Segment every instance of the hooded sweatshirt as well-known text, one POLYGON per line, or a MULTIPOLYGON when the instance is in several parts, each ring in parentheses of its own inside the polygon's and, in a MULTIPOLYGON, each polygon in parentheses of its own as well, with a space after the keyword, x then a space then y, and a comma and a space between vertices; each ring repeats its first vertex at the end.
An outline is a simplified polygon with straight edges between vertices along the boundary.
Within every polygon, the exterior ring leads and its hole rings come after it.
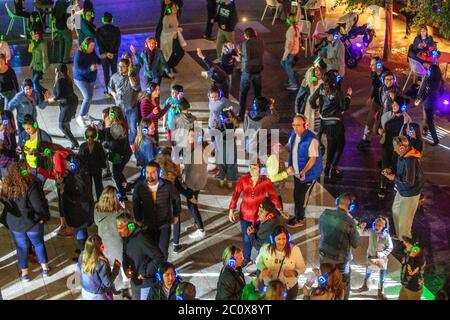
POLYGON ((416 149, 412 148, 403 155, 398 157, 397 162, 397 166, 395 178, 394 182, 397 190, 402 197, 410 197, 415 196, 420 194, 425 181, 424 180, 424 176, 419 159, 423 156, 416 149))

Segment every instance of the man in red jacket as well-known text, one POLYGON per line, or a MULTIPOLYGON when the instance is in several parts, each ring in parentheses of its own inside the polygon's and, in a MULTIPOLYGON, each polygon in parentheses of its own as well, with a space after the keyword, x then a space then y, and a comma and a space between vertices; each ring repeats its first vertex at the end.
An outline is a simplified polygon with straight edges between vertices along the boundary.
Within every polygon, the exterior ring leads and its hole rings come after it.
POLYGON ((242 268, 251 263, 250 257, 251 253, 251 240, 247 233, 247 228, 256 222, 258 218, 258 214, 259 206, 264 200, 268 196, 277 209, 281 211, 282 207, 280 203, 272 183, 269 178, 260 175, 260 163, 250 164, 250 174, 241 177, 238 181, 233 194, 229 207, 229 218, 230 222, 235 223, 237 220, 234 211, 237 205, 239 198, 242 192, 242 200, 240 208, 240 219, 243 245, 244 255, 244 262, 242 268))

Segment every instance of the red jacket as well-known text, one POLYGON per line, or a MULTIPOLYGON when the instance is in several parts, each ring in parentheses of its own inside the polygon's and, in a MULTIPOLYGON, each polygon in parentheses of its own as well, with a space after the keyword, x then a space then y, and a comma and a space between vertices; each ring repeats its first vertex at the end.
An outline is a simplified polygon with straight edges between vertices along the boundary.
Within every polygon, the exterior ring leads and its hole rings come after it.
POLYGON ((236 186, 228 209, 235 209, 241 193, 243 194, 240 210, 240 218, 247 221, 254 223, 257 221, 259 206, 264 200, 267 195, 275 205, 277 209, 281 210, 281 205, 278 198, 272 183, 267 177, 261 176, 254 188, 250 175, 245 175, 239 179, 236 186))

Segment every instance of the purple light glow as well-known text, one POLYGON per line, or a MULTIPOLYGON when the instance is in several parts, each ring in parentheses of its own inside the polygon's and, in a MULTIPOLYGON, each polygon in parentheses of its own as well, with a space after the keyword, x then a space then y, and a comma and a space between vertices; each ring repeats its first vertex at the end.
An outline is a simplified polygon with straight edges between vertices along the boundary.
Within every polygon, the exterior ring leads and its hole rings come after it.
POLYGON ((449 100, 445 99, 443 102, 444 105, 448 106, 449 104, 449 100))
POLYGON ((363 47, 362 46, 362 44, 360 43, 356 43, 356 46, 359 48, 363 47))

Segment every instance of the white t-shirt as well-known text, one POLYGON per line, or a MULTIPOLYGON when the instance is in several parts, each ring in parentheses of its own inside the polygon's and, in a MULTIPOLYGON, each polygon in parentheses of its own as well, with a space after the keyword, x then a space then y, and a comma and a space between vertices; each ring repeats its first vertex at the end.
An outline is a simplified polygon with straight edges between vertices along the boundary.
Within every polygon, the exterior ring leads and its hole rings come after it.
MULTIPOLYGON (((301 137, 296 135, 295 138, 292 149, 292 162, 294 170, 295 176, 299 177, 299 173, 300 171, 298 167, 298 156, 297 158, 298 152, 298 146, 301 141, 301 137)), ((319 145, 318 141, 316 138, 312 139, 308 150, 308 157, 318 157, 319 155, 319 145)))
POLYGON ((152 186, 148 185, 151 191, 152 192, 156 192, 158 188, 159 184, 159 181, 156 185, 152 186))
MULTIPOLYGON (((81 15, 79 14, 74 14, 73 19, 74 17, 75 23, 75 28, 79 30, 80 28, 81 30, 81 15)), ((69 14, 71 14, 73 9, 76 13, 77 12, 81 9, 79 8, 81 7, 77 6, 70 5, 67 10, 66 12, 69 14)))

